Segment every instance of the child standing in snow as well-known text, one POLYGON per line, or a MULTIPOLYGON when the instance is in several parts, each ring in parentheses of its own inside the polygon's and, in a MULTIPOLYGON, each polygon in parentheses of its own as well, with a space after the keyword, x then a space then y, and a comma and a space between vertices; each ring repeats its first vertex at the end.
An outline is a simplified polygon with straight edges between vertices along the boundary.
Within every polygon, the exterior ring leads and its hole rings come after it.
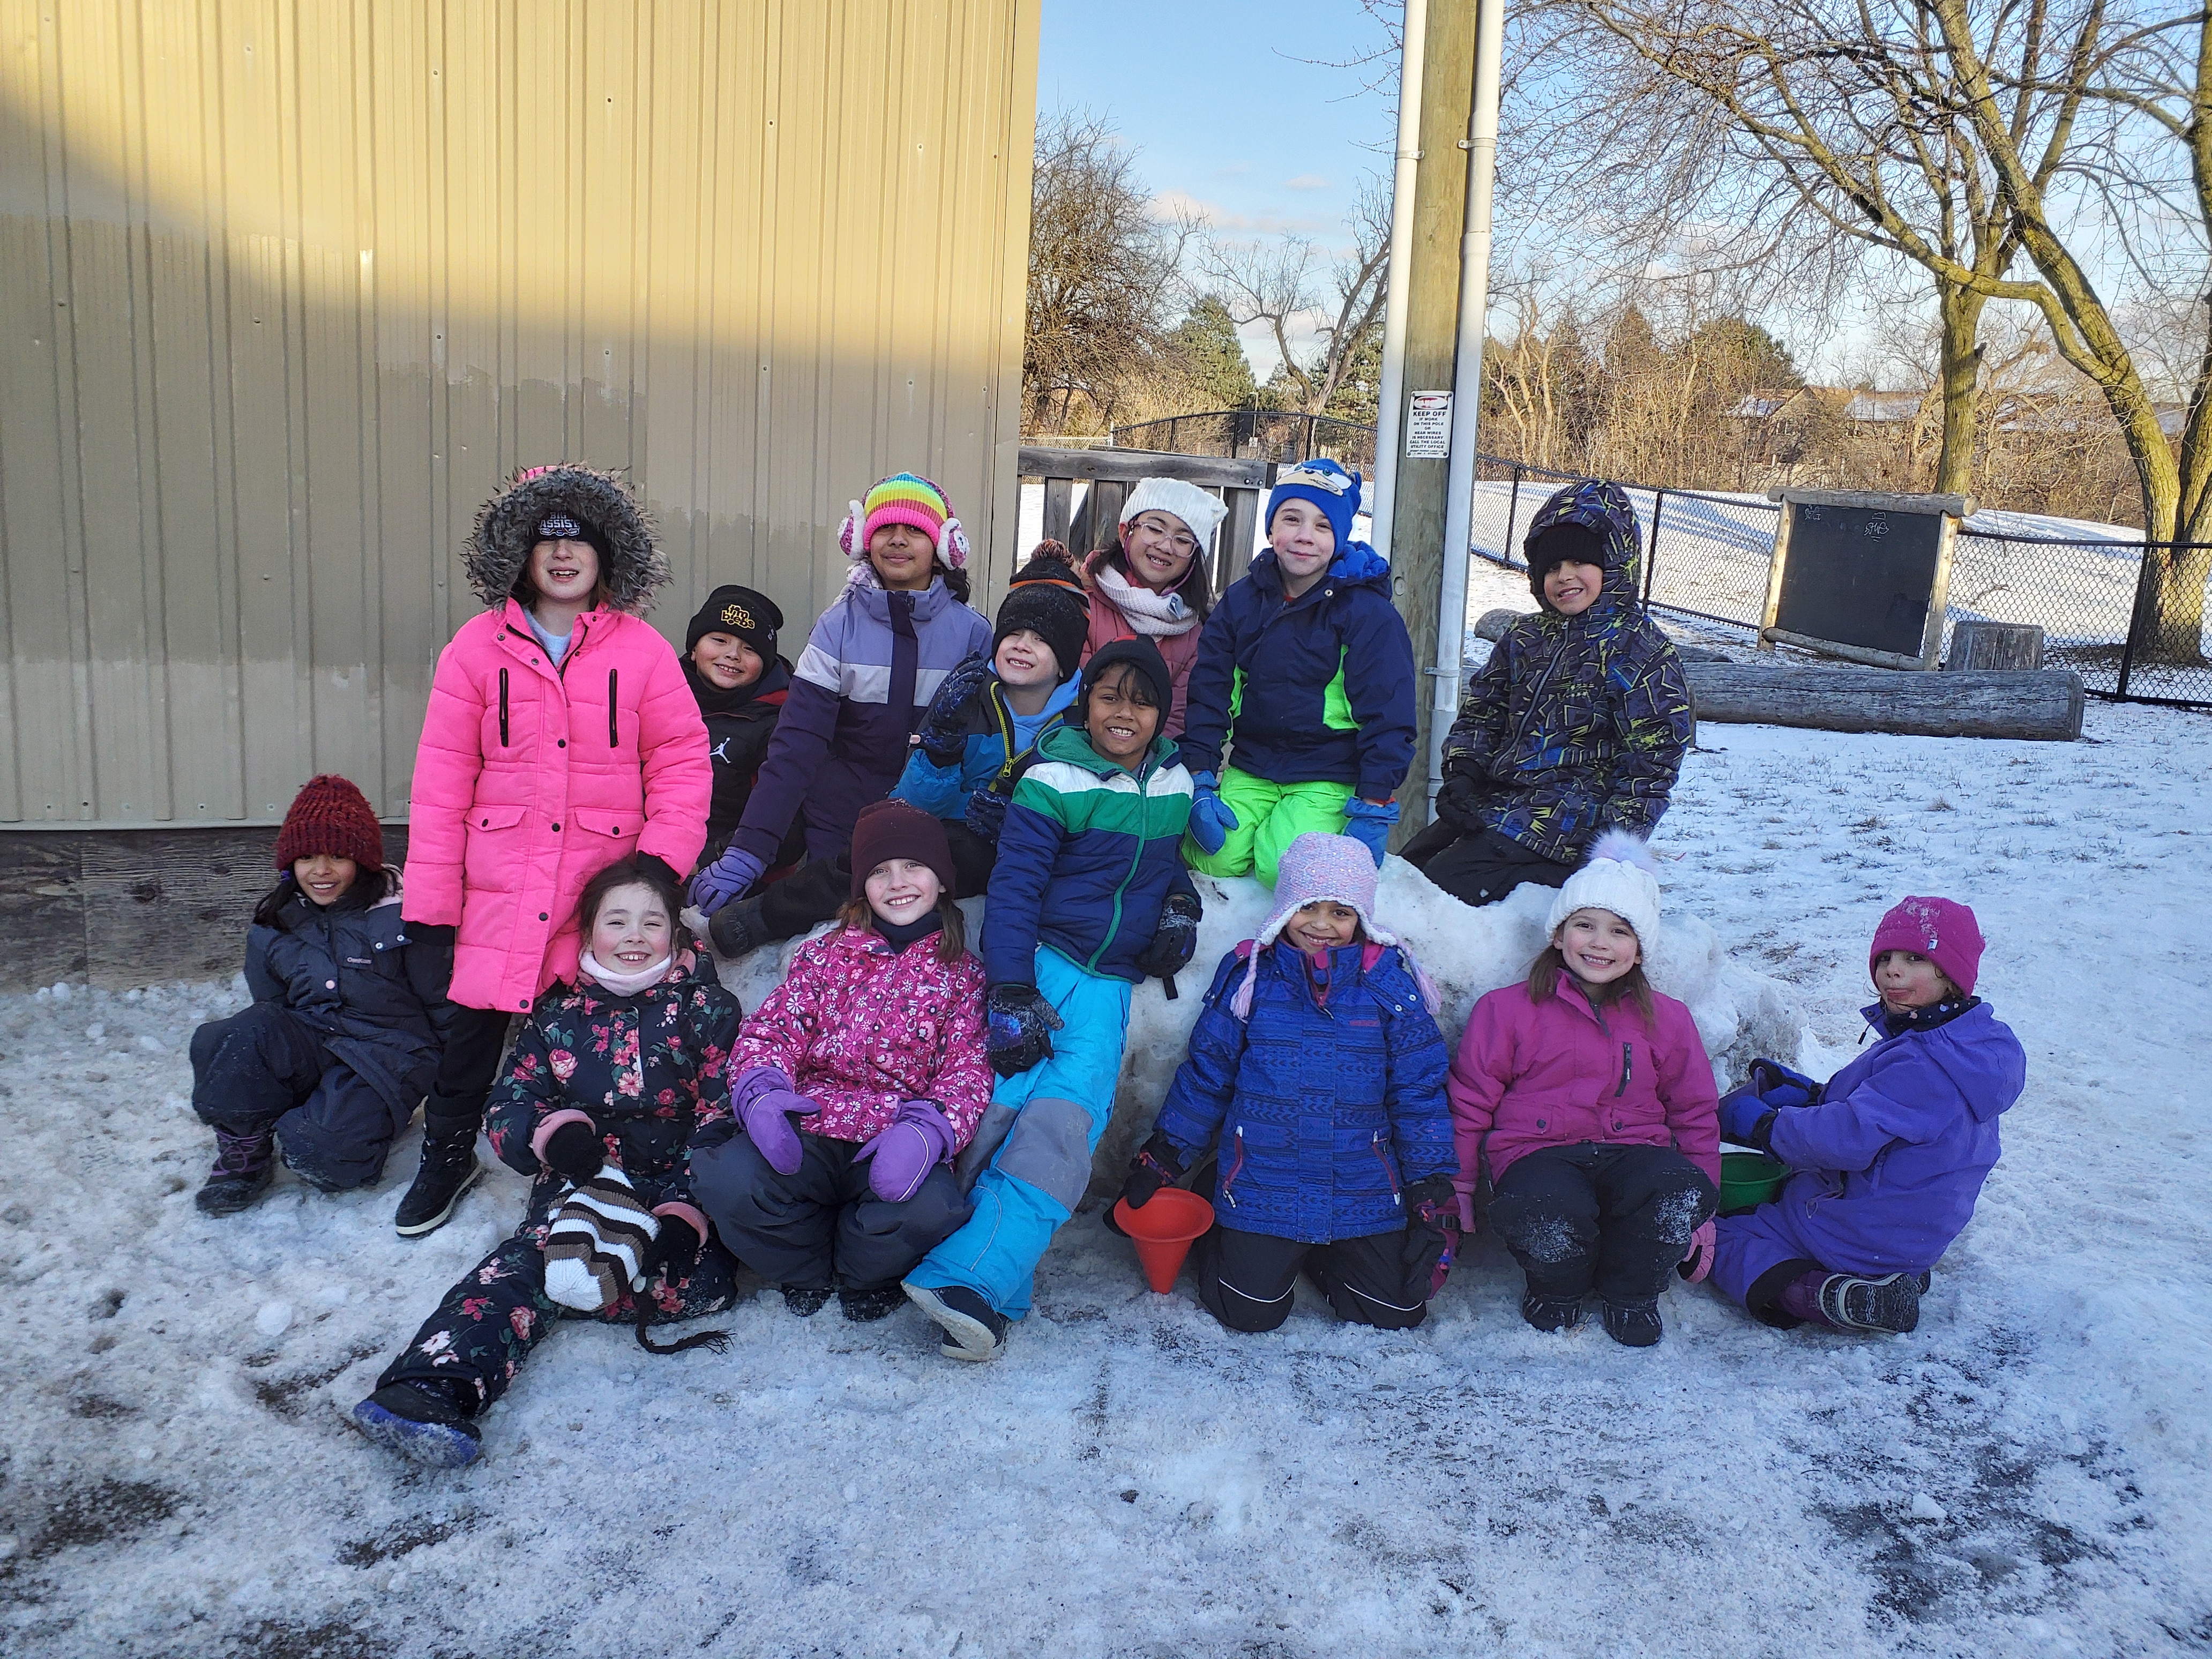
POLYGON ((413 938, 400 915, 399 877, 386 868, 380 827, 366 797, 345 777, 326 774, 309 780, 289 806, 276 844, 278 884, 258 905, 248 933, 245 974, 255 1001, 241 1012, 198 1027, 191 1042, 194 1110, 215 1132, 218 1157, 195 1199, 199 1211, 212 1217, 234 1213, 251 1205, 271 1182, 275 1154, 321 1191, 358 1188, 380 1177, 391 1141, 409 1120, 436 1071, 439 1047, 453 1013, 445 993, 452 966, 450 944, 413 938))
POLYGON ((1489 1220, 1527 1273, 1522 1316, 1540 1331, 1565 1330, 1579 1323, 1584 1296, 1598 1292, 1607 1334, 1632 1347, 1655 1344, 1664 1333, 1656 1299, 1692 1247, 1709 1248, 1719 1175, 1716 1091, 1710 1062, 1686 1007, 1650 989, 1640 963, 1658 936, 1660 893, 1641 842, 1616 834, 1601 838, 1589 863, 1567 878, 1549 912, 1550 944, 1534 965, 1527 985, 1495 990, 1479 1000, 1462 1038, 1448 1084, 1459 1158, 1458 1185, 1469 1216, 1479 1182, 1492 1186, 1489 1220))
POLYGON ((1115 544, 1093 551, 1084 562, 1084 579, 1091 593, 1085 657, 1116 640, 1142 636, 1152 639, 1170 671, 1174 693, 1161 734, 1179 738, 1186 723, 1188 683, 1204 623, 1213 605, 1206 550, 1227 508, 1220 498, 1184 481, 1153 477, 1139 481, 1122 502, 1115 544))
POLYGON ((1911 1332, 1930 1269, 1969 1220, 1985 1177, 2001 1153, 1998 1120, 2024 1089, 2025 1054, 2018 1039, 1972 992, 1984 943, 1971 908, 1945 898, 1909 896, 1884 916, 1872 940, 1869 966, 1881 1000, 1863 1012, 1878 1042, 1823 1085, 1771 1060, 1754 1061, 1752 1084, 1721 1103, 1721 1127, 1727 1139, 1768 1152, 1796 1171, 1775 1200, 1719 1220, 1712 1270, 1715 1284, 1765 1322, 1785 1329, 1809 1322, 1843 1330, 1911 1332))
MULTIPOLYGON (((715 588, 688 624, 682 666, 706 727, 713 781, 706 846, 699 857, 702 866, 720 856, 738 824, 790 688, 790 665, 777 653, 778 634, 784 623, 780 609, 766 595, 732 583, 715 588)), ((804 848, 793 837, 786 849, 794 858, 804 848)))
POLYGON ((989 651, 990 623, 969 606, 968 539, 939 488, 914 474, 902 473, 880 480, 853 507, 840 530, 840 544, 853 563, 844 587, 813 626, 741 821, 725 851, 691 883, 691 899, 710 919, 714 952, 727 960, 817 925, 840 904, 846 880, 781 881, 749 897, 797 820, 804 823, 806 856, 816 863, 833 862, 847 853, 859 811, 888 794, 907 763, 911 737, 945 677, 968 657, 989 651))
POLYGON ((734 998, 678 944, 679 890, 661 868, 634 856, 604 869, 586 885, 579 911, 584 948, 573 981, 550 988, 523 1024, 490 1105, 488 1134, 502 1162, 534 1180, 522 1226, 453 1286, 351 1416, 369 1438, 417 1462, 455 1468, 477 1456, 481 1438, 471 1420, 507 1390, 521 1363, 564 1314, 638 1323, 639 1343, 659 1353, 720 1340, 714 1332, 658 1348, 644 1333, 653 1316, 684 1320, 729 1305, 734 1266, 692 1200, 687 1147, 700 1124, 728 1116, 726 1060, 741 1013, 734 998))
POLYGON ((1444 780, 1435 800, 1436 820, 1406 845, 1403 854, 1441 889, 1470 906, 1494 902, 1523 882, 1560 886, 1598 834, 1616 828, 1645 838, 1665 810, 1695 725, 1676 649, 1644 612, 1635 589, 1640 534, 1633 507, 1618 485, 1590 481, 1561 489, 1542 506, 1524 541, 1531 589, 1542 609, 1508 629, 1465 696, 1445 744, 1444 780))
POLYGON ((1407 625, 1391 601, 1389 567, 1371 548, 1351 537, 1361 481, 1328 460, 1313 460, 1282 475, 1267 501, 1269 548, 1253 561, 1249 575, 1229 589, 1205 625, 1189 678, 1188 722, 1182 745, 1195 785, 1188 859, 1192 868, 1218 878, 1255 872, 1273 887, 1282 851, 1304 831, 1350 834, 1367 846, 1378 866, 1399 811, 1394 797, 1413 757, 1416 672, 1407 625), (1232 745, 1231 764, 1222 766, 1224 744, 1232 745))
POLYGON ((951 1162, 969 1142, 989 1101, 992 1079, 982 1036, 982 966, 963 946, 963 917, 952 897, 953 864, 943 824, 921 810, 892 800, 865 808, 854 825, 852 891, 837 930, 799 949, 784 981, 744 1023, 731 1059, 732 1121, 718 1118, 693 1142, 692 1176, 699 1201, 738 1258, 781 1288, 787 1307, 803 1317, 817 1312, 835 1289, 848 1320, 878 1320, 904 1304, 899 1279, 969 1214, 951 1162))
POLYGON ((1451 1119, 1443 1093, 1448 1051, 1435 1022, 1436 995, 1408 952, 1374 919, 1377 872, 1365 847, 1348 837, 1308 832, 1291 843, 1281 862, 1274 908, 1257 937, 1224 957, 1152 1136, 1137 1155, 1121 1196, 1139 1210, 1169 1182, 1180 1182, 1209 1149, 1218 1148, 1212 1197, 1218 1222, 1194 1246, 1191 1261, 1200 1300, 1224 1326, 1243 1332, 1275 1330, 1288 1316, 1300 1267, 1326 1291, 1340 1318, 1390 1329, 1421 1324, 1433 1282, 1460 1235, 1451 1119))
POLYGON ((1027 1314, 1037 1261, 1086 1191, 1097 1142, 1112 1113, 1133 983, 1149 975, 1170 976, 1190 960, 1200 906, 1176 849, 1187 823, 1192 785, 1171 742, 1156 735, 1170 693, 1167 667, 1151 641, 1140 638, 1107 645, 1082 672, 1081 721, 1050 732, 1012 796, 989 890, 981 947, 988 981, 987 1046, 1000 1081, 979 1146, 988 1152, 994 1126, 1012 1120, 973 1191, 974 1215, 906 1278, 908 1295, 946 1332, 945 1354, 975 1361, 999 1357, 1011 1322, 1027 1314))

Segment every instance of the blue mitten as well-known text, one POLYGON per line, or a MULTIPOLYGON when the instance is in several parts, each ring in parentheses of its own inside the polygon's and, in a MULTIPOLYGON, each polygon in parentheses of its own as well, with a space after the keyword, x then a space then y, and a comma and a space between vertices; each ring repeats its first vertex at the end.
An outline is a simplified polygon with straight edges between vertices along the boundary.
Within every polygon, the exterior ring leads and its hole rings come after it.
POLYGON ((732 844, 714 863, 693 877, 689 894, 692 902, 705 915, 711 915, 752 886, 764 872, 764 861, 732 844))
POLYGON ((1229 833, 1240 827, 1239 818, 1219 798, 1218 776, 1213 772, 1202 772, 1194 775, 1194 794, 1187 827, 1193 840, 1207 855, 1220 852, 1229 833))
POLYGON ((1771 1126, 1778 1111, 1747 1085, 1722 1097, 1717 1107, 1721 1137, 1735 1145, 1754 1147, 1763 1152, 1768 1151, 1771 1126))
POLYGON ((1395 800, 1376 803, 1355 796, 1347 799, 1343 809, 1346 820, 1345 834, 1361 842, 1370 853, 1378 869, 1383 862, 1389 831, 1400 817, 1400 808, 1395 800))

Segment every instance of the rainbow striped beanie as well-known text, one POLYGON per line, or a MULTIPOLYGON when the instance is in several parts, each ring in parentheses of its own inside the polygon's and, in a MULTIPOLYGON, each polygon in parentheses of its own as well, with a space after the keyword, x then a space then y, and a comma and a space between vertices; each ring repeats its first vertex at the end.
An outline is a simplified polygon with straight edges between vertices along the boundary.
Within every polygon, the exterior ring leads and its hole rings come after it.
POLYGON ((880 480, 867 491, 863 500, 851 503, 851 511, 841 528, 840 543, 848 557, 857 562, 866 558, 868 545, 875 532, 888 525, 904 524, 920 529, 931 538, 941 561, 950 568, 964 568, 969 550, 967 539, 942 489, 934 483, 909 472, 901 472, 880 480))

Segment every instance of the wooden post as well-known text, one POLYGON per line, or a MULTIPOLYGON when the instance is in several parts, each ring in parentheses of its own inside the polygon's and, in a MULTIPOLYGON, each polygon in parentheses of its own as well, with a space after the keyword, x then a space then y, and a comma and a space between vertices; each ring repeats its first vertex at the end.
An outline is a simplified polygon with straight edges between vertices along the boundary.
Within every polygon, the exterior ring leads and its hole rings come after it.
MULTIPOLYGON (((1453 386, 1460 284, 1460 252, 1467 207, 1468 157, 1462 145, 1470 123, 1477 28, 1475 0, 1430 0, 1422 63, 1421 102, 1406 343, 1404 397, 1398 429, 1402 435, 1412 393, 1453 386)), ((1399 845, 1427 823, 1425 785, 1446 501, 1449 461, 1377 455, 1376 469, 1395 466, 1391 534, 1392 593, 1411 634, 1417 671, 1415 759, 1398 793, 1401 815, 1392 844, 1399 845)))

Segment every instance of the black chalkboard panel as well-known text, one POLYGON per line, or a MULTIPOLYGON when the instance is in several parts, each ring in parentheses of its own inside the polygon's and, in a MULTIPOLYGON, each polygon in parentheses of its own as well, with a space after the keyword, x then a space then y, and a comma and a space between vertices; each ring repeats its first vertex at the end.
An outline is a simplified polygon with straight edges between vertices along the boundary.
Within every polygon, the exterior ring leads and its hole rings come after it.
POLYGON ((1802 639, 1825 641, 1902 658, 1921 659, 1942 560, 1945 520, 1942 514, 1792 501, 1773 629, 1802 639))

